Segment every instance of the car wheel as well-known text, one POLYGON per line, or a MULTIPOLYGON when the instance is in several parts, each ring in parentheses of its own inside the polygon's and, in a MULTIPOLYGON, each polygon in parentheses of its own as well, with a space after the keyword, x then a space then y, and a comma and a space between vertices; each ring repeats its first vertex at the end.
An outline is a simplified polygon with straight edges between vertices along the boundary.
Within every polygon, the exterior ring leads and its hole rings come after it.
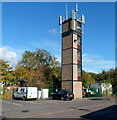
POLYGON ((51 95, 49 98, 49 100, 52 100, 53 99, 51 95))
POLYGON ((24 95, 23 98, 24 102, 26 99, 26 97, 24 95))
POLYGON ((13 94, 12 99, 15 99, 15 96, 13 94))
POLYGON ((61 97, 61 100, 64 100, 64 97, 61 97))

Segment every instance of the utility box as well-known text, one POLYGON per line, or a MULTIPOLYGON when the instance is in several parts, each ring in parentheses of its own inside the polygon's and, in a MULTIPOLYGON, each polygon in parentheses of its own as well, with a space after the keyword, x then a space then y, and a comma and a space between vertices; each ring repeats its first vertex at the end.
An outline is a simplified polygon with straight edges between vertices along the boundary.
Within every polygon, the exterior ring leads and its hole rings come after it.
POLYGON ((49 95, 49 89, 41 89, 41 98, 44 99, 48 99, 49 95))

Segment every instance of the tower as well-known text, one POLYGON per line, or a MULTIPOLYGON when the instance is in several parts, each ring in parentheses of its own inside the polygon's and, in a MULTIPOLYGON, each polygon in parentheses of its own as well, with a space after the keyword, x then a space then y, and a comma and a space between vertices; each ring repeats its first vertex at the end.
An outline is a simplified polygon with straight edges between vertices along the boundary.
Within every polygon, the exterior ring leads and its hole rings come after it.
POLYGON ((76 11, 72 10, 72 15, 68 14, 67 7, 66 10, 66 16, 64 20, 62 16, 60 16, 59 23, 61 25, 62 29, 62 62, 62 89, 66 89, 73 92, 74 94, 74 98, 82 98, 82 24, 84 24, 84 18, 83 14, 81 18, 78 17, 78 7, 76 4, 76 11))

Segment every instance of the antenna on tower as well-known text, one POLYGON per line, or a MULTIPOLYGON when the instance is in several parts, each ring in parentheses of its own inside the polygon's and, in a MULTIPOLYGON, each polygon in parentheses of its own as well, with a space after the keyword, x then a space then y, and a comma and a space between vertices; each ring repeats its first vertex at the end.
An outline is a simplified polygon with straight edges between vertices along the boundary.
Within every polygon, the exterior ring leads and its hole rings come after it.
POLYGON ((83 14, 81 18, 82 20, 82 24, 85 24, 85 16, 83 14))
POLYGON ((61 16, 60 15, 59 19, 60 31, 60 35, 62 33, 62 29, 63 17, 61 16))
POLYGON ((75 12, 78 12, 78 4, 76 4, 76 7, 75 12))
MULTIPOLYGON (((85 24, 85 16, 83 14, 81 17, 81 23, 84 24, 85 24)), ((84 25, 82 25, 82 34, 84 34, 84 25)))
POLYGON ((59 18, 59 25, 61 25, 63 21, 63 17, 61 15, 59 18))
POLYGON ((68 5, 66 3, 66 21, 68 18, 68 5))

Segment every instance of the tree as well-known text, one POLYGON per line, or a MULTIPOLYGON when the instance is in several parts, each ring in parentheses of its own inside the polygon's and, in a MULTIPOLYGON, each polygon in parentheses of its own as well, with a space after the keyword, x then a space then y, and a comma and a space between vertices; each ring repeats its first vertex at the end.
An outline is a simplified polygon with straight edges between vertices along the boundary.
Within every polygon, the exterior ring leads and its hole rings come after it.
POLYGON ((30 73, 30 77, 28 81, 28 86, 34 86, 40 88, 46 88, 47 86, 47 81, 45 75, 45 67, 41 65, 42 66, 37 66, 39 67, 35 70, 33 70, 31 69, 30 73))
POLYGON ((111 84, 113 88, 114 93, 116 93, 117 95, 117 68, 115 69, 111 69, 107 71, 103 70, 102 71, 102 72, 98 74, 92 73, 90 73, 91 75, 95 80, 95 81, 99 83, 99 82, 102 83, 111 83, 111 84))
POLYGON ((114 71, 114 69, 110 69, 110 71, 108 71, 109 76, 108 81, 112 84, 114 92, 115 92, 116 95, 117 93, 117 67, 114 71))
POLYGON ((15 77, 13 73, 12 66, 11 68, 7 61, 5 61, 2 59, 0 59, 0 81, 2 81, 7 85, 9 85, 15 83, 15 77))
POLYGON ((50 79, 53 79, 50 81, 53 81, 53 84, 52 82, 54 90, 59 89, 61 89, 61 84, 62 76, 61 72, 62 74, 61 67, 59 66, 54 67, 51 71, 51 72, 50 76, 51 74, 50 79))
POLYGON ((84 87, 88 87, 91 83, 95 83, 95 81, 92 76, 88 73, 87 74, 84 70, 82 73, 82 77, 83 81, 82 79, 82 84, 84 87))
POLYGON ((60 66, 59 65, 58 61, 57 63, 57 58, 56 58, 50 54, 51 53, 46 50, 42 49, 35 49, 37 50, 33 52, 29 51, 25 51, 22 57, 22 59, 18 64, 18 66, 25 68, 28 72, 29 70, 29 77, 27 81, 28 85, 32 86, 30 85, 37 86, 39 88, 43 88, 47 87, 48 88, 53 86, 53 82, 55 78, 52 76, 57 76, 53 74, 57 73, 54 71, 56 71, 56 67, 60 66))
POLYGON ((29 51, 25 51, 22 57, 22 59, 19 64, 21 65, 19 66, 22 66, 29 70, 33 69, 37 69, 39 67, 37 66, 44 65, 45 67, 46 68, 56 66, 54 65, 59 63, 55 60, 57 59, 51 55, 50 52, 46 51, 48 50, 41 49, 43 50, 39 49, 35 49, 37 50, 33 52, 29 51))
POLYGON ((21 66, 16 66, 15 70, 13 71, 16 79, 24 80, 28 80, 30 75, 29 71, 25 68, 21 66))

